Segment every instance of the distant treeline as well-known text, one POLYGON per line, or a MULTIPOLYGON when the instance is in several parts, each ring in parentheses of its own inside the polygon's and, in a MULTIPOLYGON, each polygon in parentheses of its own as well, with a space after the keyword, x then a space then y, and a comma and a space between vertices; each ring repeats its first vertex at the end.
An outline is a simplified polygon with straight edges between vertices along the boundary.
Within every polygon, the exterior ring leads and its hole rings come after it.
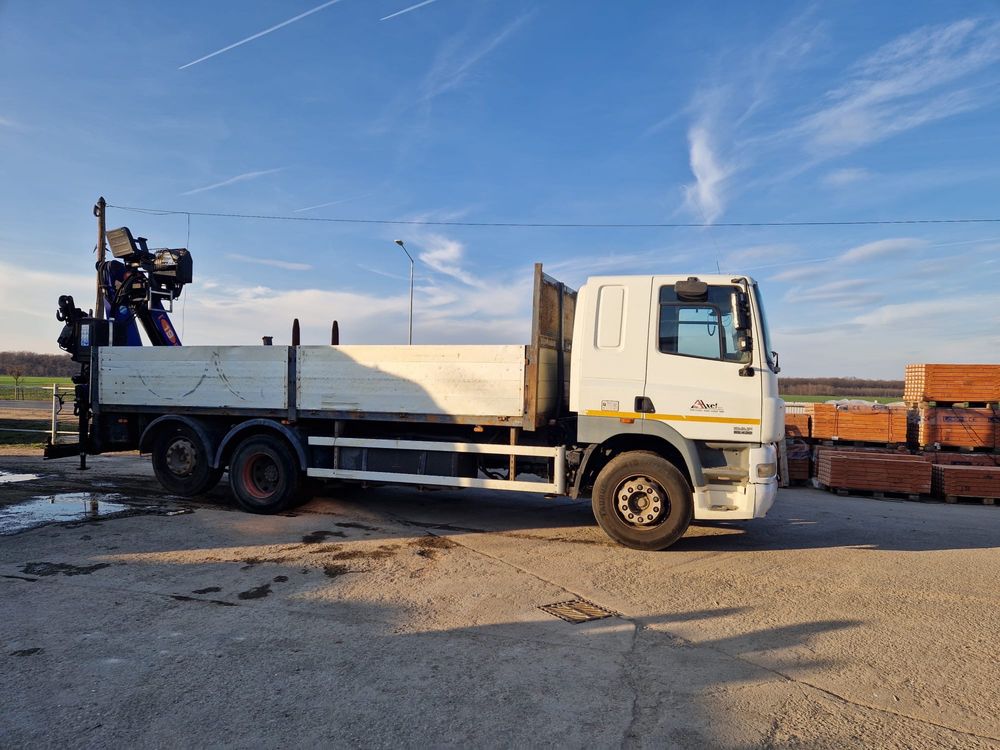
POLYGON ((779 392, 784 395, 808 395, 902 397, 904 385, 903 380, 882 380, 840 377, 834 378, 779 378, 779 392))
POLYGON ((72 362, 69 354, 55 355, 21 351, 16 352, 0 352, 0 375, 17 375, 25 377, 69 377, 79 372, 79 365, 72 362))

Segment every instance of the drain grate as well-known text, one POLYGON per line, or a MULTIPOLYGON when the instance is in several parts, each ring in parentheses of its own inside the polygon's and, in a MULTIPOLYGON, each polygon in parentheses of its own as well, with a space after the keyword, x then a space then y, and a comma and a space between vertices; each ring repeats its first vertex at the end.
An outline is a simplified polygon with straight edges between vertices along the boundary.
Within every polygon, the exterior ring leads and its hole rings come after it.
POLYGON ((586 600, 578 599, 569 601, 545 605, 538 608, 563 620, 574 624, 618 616, 619 613, 609 610, 586 600))

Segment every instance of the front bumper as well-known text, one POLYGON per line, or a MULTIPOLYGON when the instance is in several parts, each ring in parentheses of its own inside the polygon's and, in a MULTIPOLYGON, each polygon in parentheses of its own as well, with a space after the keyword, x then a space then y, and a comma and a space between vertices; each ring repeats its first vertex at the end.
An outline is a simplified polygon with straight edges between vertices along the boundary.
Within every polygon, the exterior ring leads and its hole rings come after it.
POLYGON ((773 505, 777 496, 778 484, 776 481, 765 483, 757 483, 749 485, 754 489, 754 518, 763 518, 773 505))

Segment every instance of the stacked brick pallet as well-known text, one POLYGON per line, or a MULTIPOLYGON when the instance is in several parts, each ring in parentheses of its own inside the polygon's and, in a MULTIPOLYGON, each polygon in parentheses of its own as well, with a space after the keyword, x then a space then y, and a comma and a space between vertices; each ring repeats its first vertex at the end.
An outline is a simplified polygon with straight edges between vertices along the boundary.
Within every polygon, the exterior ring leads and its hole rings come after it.
POLYGON ((952 406, 936 406, 915 408, 914 426, 916 430, 915 443, 920 447, 935 446, 957 447, 992 450, 998 447, 998 431, 1000 431, 1000 410, 993 407, 971 408, 952 406))
POLYGON ((903 494, 915 498, 931 491, 932 477, 932 467, 920 457, 907 454, 860 451, 848 452, 824 448, 817 450, 817 480, 826 487, 843 490, 861 490, 879 493, 903 494))
POLYGON ((982 403, 995 403, 1000 401, 1000 365, 917 364, 912 364, 905 367, 904 401, 909 404, 930 403, 935 406, 937 402, 948 404, 975 402, 982 403))
POLYGON ((991 505, 1000 495, 1000 473, 996 451, 1000 446, 1000 365, 921 364, 907 366, 903 399, 913 408, 911 440, 924 450, 924 458, 932 464, 934 495, 955 503, 960 499, 976 499, 991 505), (956 448, 964 452, 957 453, 948 451, 956 448))
POLYGON ((836 404, 813 404, 811 437, 823 440, 852 441, 891 444, 905 443, 907 439, 907 412, 905 408, 890 407, 878 405, 836 404))
POLYGON ((994 504, 997 498, 1000 498, 1000 468, 985 466, 933 465, 932 472, 934 493, 948 502, 956 502, 961 498, 981 499, 985 504, 994 504))
MULTIPOLYGON (((811 468, 816 482, 830 489, 915 496, 931 494, 955 502, 959 499, 978 499, 990 505, 1000 498, 1000 365, 907 365, 904 392, 905 405, 885 406, 860 402, 809 404, 786 415, 786 437, 814 444, 811 468)), ((794 481, 803 475, 801 458, 794 469, 789 462, 789 478, 794 481)))
POLYGON ((788 476, 789 482, 807 482, 810 477, 811 457, 810 459, 811 450, 809 445, 803 438, 791 438, 786 441, 786 449, 788 476))

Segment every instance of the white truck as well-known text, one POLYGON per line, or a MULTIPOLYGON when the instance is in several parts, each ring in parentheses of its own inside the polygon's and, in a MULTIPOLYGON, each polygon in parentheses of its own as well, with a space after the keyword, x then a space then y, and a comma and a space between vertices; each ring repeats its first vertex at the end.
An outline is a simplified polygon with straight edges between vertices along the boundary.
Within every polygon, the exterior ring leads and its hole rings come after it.
POLYGON ((301 496, 309 478, 440 487, 466 487, 589 497, 601 528, 617 542, 636 549, 659 550, 677 541, 692 520, 745 520, 764 516, 777 493, 776 442, 783 436, 784 404, 778 397, 776 355, 770 351, 766 321, 757 284, 748 276, 607 276, 590 278, 577 293, 544 274, 539 263, 535 269, 532 339, 528 345, 116 346, 104 322, 81 316, 67 323, 75 357, 84 365, 78 384, 81 429, 79 447, 51 446, 50 457, 130 449, 151 453, 156 476, 168 492, 186 497, 205 493, 227 472, 232 494, 243 509, 257 513, 280 512, 301 496))

